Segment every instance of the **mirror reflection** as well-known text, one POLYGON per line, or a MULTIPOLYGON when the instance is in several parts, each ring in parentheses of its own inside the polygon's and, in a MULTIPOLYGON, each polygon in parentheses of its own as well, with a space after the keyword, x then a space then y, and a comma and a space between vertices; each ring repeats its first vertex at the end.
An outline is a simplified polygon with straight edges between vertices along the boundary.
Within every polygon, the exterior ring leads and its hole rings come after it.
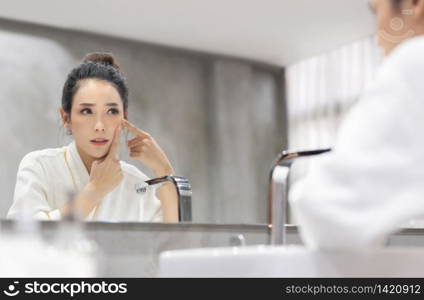
POLYGON ((42 28, 20 26, 21 34, 12 31, 19 24, 0 20, 3 30, 0 35, 4 55, 3 70, 13 70, 17 77, 4 76, 1 92, 3 99, 14 99, 4 102, 8 125, 2 126, 2 136, 10 142, 1 159, 6 173, 1 174, 5 200, 0 205, 2 218, 15 218, 32 215, 42 220, 58 220, 74 214, 83 220, 119 222, 136 221, 173 222, 188 220, 198 223, 267 223, 267 189, 269 164, 285 142, 284 111, 281 88, 283 83, 281 68, 251 61, 215 56, 208 56, 193 52, 124 41, 114 38, 42 28), (176 191, 177 184, 172 178, 186 178, 191 187, 192 195, 189 214, 186 206, 180 207, 188 196, 187 190, 176 191), (162 183, 145 188, 146 180, 172 176, 162 183), (115 163, 117 154, 121 164, 115 163))

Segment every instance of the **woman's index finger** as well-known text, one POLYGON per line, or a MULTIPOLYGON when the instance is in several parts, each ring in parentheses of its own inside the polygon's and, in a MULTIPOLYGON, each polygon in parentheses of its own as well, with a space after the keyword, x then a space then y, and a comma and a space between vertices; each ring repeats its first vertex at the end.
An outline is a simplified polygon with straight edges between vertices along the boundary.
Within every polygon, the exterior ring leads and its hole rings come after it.
POLYGON ((122 122, 123 126, 128 129, 129 133, 130 131, 133 135, 140 136, 147 136, 148 134, 148 133, 138 128, 127 120, 124 119, 122 122))

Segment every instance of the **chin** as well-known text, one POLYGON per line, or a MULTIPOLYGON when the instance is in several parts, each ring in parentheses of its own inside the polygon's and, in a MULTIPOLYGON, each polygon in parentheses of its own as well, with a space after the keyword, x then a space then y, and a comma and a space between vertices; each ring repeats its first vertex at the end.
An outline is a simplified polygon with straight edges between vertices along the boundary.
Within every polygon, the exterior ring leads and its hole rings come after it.
POLYGON ((105 157, 107 155, 107 151, 91 151, 90 150, 89 155, 92 157, 96 159, 100 159, 105 157))

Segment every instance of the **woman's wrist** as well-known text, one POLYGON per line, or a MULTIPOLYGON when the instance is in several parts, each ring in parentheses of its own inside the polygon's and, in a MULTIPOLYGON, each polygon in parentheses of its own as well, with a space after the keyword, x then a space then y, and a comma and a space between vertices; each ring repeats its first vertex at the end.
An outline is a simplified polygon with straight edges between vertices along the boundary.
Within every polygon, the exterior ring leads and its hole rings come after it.
POLYGON ((169 175, 173 175, 175 172, 171 165, 168 166, 154 170, 154 173, 156 177, 161 177, 169 175))
POLYGON ((99 201, 106 195, 100 191, 94 183, 90 182, 84 187, 83 193, 89 198, 97 202, 98 201, 99 201))
POLYGON ((103 196, 99 193, 94 185, 89 182, 80 193, 73 199, 72 198, 73 203, 67 203, 61 208, 59 210, 61 214, 62 218, 66 218, 68 216, 72 213, 78 218, 82 218, 86 216, 92 209, 100 203, 103 196))

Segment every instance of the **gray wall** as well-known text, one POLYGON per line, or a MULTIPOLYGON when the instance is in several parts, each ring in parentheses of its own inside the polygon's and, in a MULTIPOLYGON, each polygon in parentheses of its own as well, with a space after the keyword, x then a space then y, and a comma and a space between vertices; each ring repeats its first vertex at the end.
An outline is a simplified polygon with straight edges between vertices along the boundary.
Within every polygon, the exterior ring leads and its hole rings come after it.
MULTIPOLYGON (((3 196, 0 206, 0 216, 5 216, 12 201, 17 168, 22 157, 30 151, 51 147, 60 147, 70 142, 70 138, 65 135, 59 117, 58 109, 60 105, 61 91, 67 73, 89 51, 109 51, 115 54, 128 79, 130 91, 129 119, 138 126, 151 133, 166 152, 178 174, 188 177, 193 187, 193 206, 194 222, 227 222, 258 223, 265 222, 267 216, 266 187, 268 167, 278 151, 286 145, 285 112, 282 69, 252 62, 151 45, 109 37, 0 20, 0 94, 3 116, 0 120, 0 133, 2 144, 0 183, 3 196)), ((151 176, 150 172, 139 163, 128 158, 125 147, 121 146, 122 159, 132 163, 151 176)))

